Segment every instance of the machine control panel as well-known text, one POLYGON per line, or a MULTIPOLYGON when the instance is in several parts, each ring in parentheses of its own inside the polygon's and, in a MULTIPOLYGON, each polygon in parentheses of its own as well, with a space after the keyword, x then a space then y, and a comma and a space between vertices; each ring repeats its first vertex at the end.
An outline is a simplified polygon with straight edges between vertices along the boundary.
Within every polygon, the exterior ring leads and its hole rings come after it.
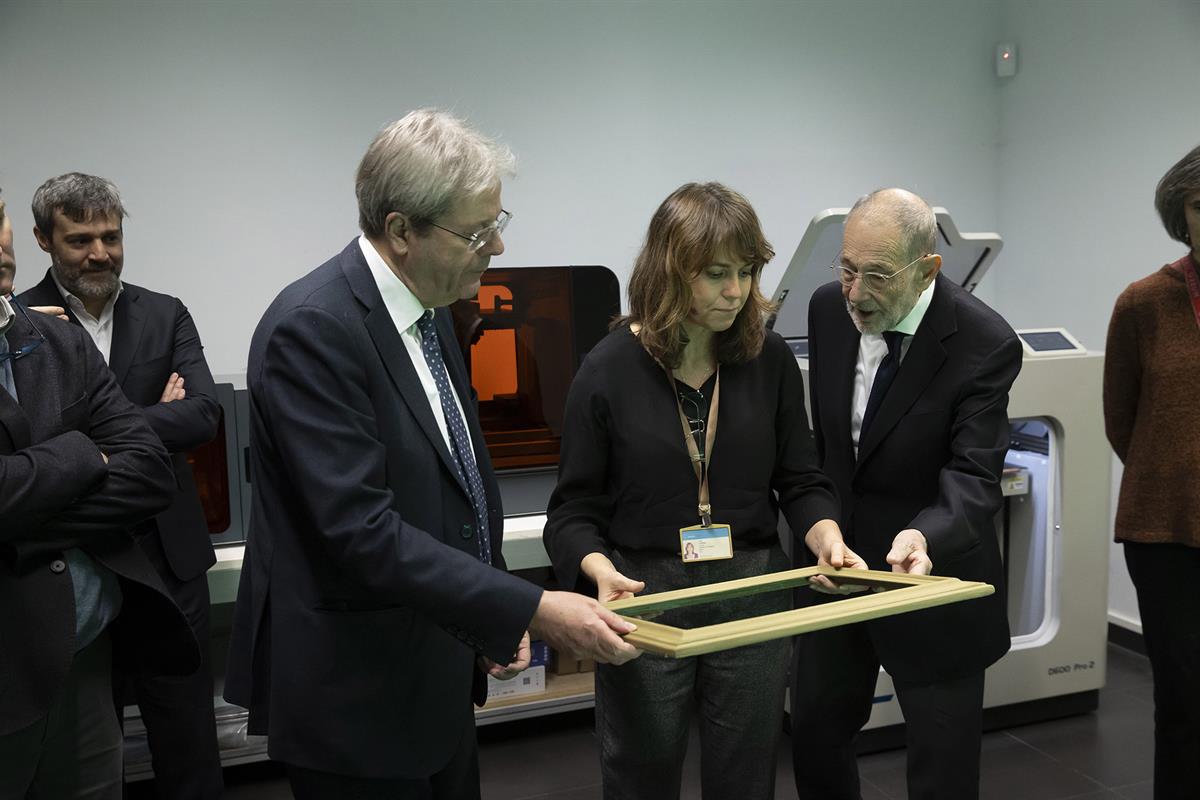
POLYGON ((1067 355, 1083 354, 1087 353, 1086 348, 1067 331, 1063 328, 1042 328, 1021 330, 1016 331, 1025 352, 1025 357, 1051 357, 1067 355))

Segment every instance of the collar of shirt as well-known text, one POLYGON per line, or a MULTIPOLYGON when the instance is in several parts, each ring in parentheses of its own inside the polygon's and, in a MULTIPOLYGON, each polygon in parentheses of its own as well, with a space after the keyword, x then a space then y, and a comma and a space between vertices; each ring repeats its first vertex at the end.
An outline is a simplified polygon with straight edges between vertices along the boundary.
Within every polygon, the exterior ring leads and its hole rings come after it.
POLYGON ((99 319, 92 317, 80 299, 68 291, 59 281, 52 268, 50 272, 53 281, 65 303, 81 320, 87 320, 100 327, 104 327, 112 322, 114 305, 123 292, 123 282, 118 281, 117 288, 102 310, 99 319))
MULTIPOLYGON (((901 358, 905 355, 911 341, 910 337, 915 334, 931 303, 936 283, 931 281, 931 285, 919 295, 913 309, 898 323, 890 330, 899 332, 904 334, 906 338, 902 341, 901 358)), ((881 334, 862 334, 860 340, 860 354, 864 352, 875 355, 875 361, 881 360, 887 351, 887 347, 881 334)))
POLYGON ((934 292, 936 282, 934 281, 919 295, 913 309, 892 329, 908 336, 914 335, 930 305, 934 292))
MULTIPOLYGON (((404 346, 414 370, 420 382, 439 430, 449 452, 454 453, 454 447, 436 381, 422 351, 422 337, 416 323, 427 311, 420 301, 389 267, 366 236, 360 236, 359 245, 388 312, 404 346)), ((466 419, 458 392, 451 392, 452 399, 461 418, 466 419)))
MULTIPOLYGON (((862 334, 856 362, 851 405, 851 439, 856 455, 860 439, 862 422, 872 385, 879 367, 888 352, 888 348, 881 334, 862 334)), ((902 362, 915 333, 930 305, 934 291, 935 283, 931 283, 919 296, 912 310, 892 330, 906 334, 901 345, 900 357, 902 362)))
POLYGON ((388 312, 392 319, 397 331, 404 332, 414 327, 416 323, 427 311, 420 301, 387 264, 369 240, 363 234, 359 239, 359 245, 388 312))

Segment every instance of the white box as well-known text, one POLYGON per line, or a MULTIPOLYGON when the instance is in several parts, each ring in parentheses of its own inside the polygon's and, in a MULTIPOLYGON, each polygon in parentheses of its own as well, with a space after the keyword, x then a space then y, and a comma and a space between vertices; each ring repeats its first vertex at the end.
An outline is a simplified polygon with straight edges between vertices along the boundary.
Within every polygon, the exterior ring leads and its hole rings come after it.
POLYGON ((510 680, 500 680, 488 675, 488 700, 545 693, 546 687, 545 665, 540 665, 526 670, 510 680))

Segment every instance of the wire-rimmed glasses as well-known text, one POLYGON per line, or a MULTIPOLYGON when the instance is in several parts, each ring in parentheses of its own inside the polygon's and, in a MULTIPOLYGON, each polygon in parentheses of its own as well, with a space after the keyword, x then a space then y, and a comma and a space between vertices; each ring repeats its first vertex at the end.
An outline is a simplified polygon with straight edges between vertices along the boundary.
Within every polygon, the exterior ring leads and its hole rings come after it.
POLYGON ((848 287, 853 285, 856 280, 861 280, 865 288, 871 293, 880 293, 886 290, 889 281, 919 262, 929 257, 929 253, 915 259, 903 267, 889 274, 878 272, 858 272, 836 262, 830 265, 831 270, 842 285, 848 287))
POLYGON ((473 253, 485 246, 504 231, 512 217, 511 213, 503 209, 495 221, 476 232, 468 235, 440 225, 436 223, 428 222, 434 227, 459 237, 469 242, 468 247, 469 251, 473 253))

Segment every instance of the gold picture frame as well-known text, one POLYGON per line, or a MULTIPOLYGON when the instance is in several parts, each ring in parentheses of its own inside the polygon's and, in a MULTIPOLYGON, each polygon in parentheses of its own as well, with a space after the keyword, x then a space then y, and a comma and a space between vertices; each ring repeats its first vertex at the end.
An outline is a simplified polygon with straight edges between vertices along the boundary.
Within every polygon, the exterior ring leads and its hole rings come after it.
POLYGON ((638 626, 637 630, 625 636, 625 641, 644 651, 674 658, 684 658, 809 632, 986 596, 995 592, 994 587, 987 583, 966 581, 951 577, 914 575, 872 570, 808 567, 695 587, 640 596, 606 603, 606 607, 638 626), (824 575, 837 585, 876 590, 830 603, 689 629, 680 628, 632 616, 763 592, 806 586, 815 575, 824 575))

